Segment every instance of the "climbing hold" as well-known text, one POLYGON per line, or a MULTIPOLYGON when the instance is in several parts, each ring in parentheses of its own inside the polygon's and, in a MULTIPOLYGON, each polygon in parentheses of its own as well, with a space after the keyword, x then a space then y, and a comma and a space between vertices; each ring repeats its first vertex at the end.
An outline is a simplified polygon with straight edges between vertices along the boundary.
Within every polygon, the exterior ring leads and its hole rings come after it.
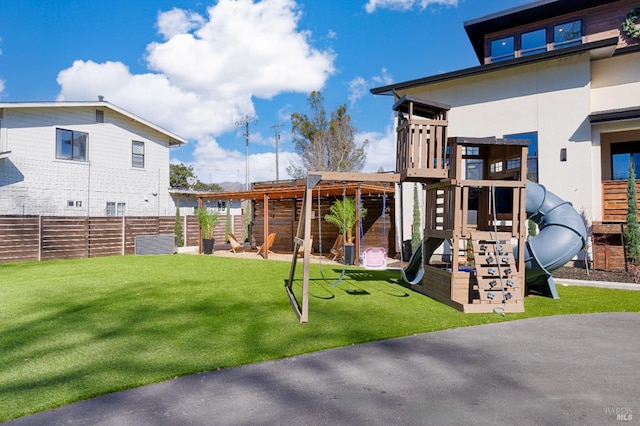
POLYGON ((507 279, 506 284, 508 287, 512 287, 514 286, 514 282, 512 280, 508 280, 507 279))
POLYGON ((489 264, 494 263, 494 261, 493 257, 489 256, 486 258, 486 262, 489 264))
POLYGON ((511 268, 506 268, 504 271, 505 275, 510 275, 512 272, 511 268))
POLYGON ((496 270, 493 268, 489 268, 488 271, 487 271, 489 275, 496 275, 496 270))
POLYGON ((502 258, 502 262, 506 264, 510 263, 509 262, 509 257, 507 256, 503 256, 502 258))
POLYGON ((491 300, 492 300, 496 297, 495 296, 493 292, 488 292, 487 294, 487 298, 491 300))
POLYGON ((502 245, 498 245, 497 244, 496 249, 498 253, 498 254, 502 254, 503 250, 503 246, 502 245))
POLYGON ((495 280, 491 280, 489 283, 490 287, 492 288, 497 285, 497 281, 495 280))
POLYGON ((504 296, 504 302, 505 302, 511 299, 512 297, 511 293, 506 293, 504 296))
POLYGON ((480 251, 484 252, 485 250, 486 252, 487 246, 485 244, 481 244, 480 247, 480 251))

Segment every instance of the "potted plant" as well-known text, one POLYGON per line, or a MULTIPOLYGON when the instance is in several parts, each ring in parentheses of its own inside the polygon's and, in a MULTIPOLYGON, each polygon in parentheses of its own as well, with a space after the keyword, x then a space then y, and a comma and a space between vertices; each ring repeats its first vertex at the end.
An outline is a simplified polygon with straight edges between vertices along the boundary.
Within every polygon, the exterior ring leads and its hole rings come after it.
POLYGON ((196 212, 201 230, 202 238, 203 254, 212 254, 213 252, 214 241, 213 236, 213 231, 218 222, 219 219, 218 212, 210 213, 206 207, 196 209, 196 212))
MULTIPOLYGON (((355 256, 354 238, 353 234, 355 230, 356 220, 356 204, 354 198, 347 197, 343 200, 339 199, 335 200, 329 209, 330 213, 326 215, 324 220, 338 227, 341 234, 345 237, 343 249, 344 263, 350 265, 354 264, 355 256)), ((361 218, 365 216, 367 212, 366 208, 361 208, 360 211, 361 218)))

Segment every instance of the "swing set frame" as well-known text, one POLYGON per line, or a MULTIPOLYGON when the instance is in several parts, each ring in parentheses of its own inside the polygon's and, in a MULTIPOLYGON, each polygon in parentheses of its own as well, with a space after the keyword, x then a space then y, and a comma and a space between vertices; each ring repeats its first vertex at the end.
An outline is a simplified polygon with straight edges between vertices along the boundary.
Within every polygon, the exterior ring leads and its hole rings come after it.
MULTIPOLYGON (((307 179, 299 222, 296 234, 294 238, 294 248, 289 277, 285 286, 287 294, 293 309, 301 323, 308 322, 309 300, 309 274, 311 243, 311 226, 313 203, 313 190, 322 181, 363 183, 368 182, 400 183, 400 174, 394 173, 357 173, 310 171, 307 175, 307 179), (293 286, 298 258, 297 254, 300 247, 303 247, 304 254, 303 259, 303 274, 301 300, 299 301, 293 290, 293 286)), ((358 188, 357 199, 361 195, 358 188)), ((357 214, 359 215, 359 208, 357 214)))

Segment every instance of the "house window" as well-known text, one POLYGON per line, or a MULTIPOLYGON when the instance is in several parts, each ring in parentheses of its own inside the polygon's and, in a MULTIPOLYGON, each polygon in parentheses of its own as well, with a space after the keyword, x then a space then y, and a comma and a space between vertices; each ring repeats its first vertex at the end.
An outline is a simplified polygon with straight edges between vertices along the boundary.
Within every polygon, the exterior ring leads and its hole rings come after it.
POLYGON ((465 173, 463 178, 473 180, 481 180, 483 177, 483 159, 479 157, 480 153, 479 147, 475 146, 464 146, 463 149, 463 160, 465 173))
POLYGON ((519 169, 521 164, 521 161, 519 157, 518 158, 508 159, 507 162, 507 170, 519 169))
POLYGON ((579 20, 561 24, 554 26, 554 48, 556 49, 579 45, 582 43, 582 38, 581 21, 579 20))
POLYGON ((132 167, 137 168, 144 168, 145 162, 144 142, 136 141, 132 141, 132 167))
POLYGON ((632 158, 634 162, 636 180, 640 176, 638 172, 640 165, 640 141, 636 141, 632 142, 616 143, 611 145, 613 180, 627 180, 629 177, 629 167, 632 158))
POLYGON ((126 203, 122 202, 107 202, 106 205, 106 216, 124 216, 125 212, 126 203))
POLYGON ((514 38, 513 36, 508 37, 492 41, 491 44, 491 62, 497 62, 511 59, 515 58, 514 38))
POLYGON ((531 55, 539 53, 546 52, 547 49, 546 44, 546 29, 541 29, 521 34, 521 51, 520 55, 523 56, 531 55))
POLYGON ((490 166, 490 173, 497 173, 502 171, 503 169, 503 165, 502 161, 496 161, 498 162, 491 163, 490 166))
POLYGON ((217 210, 220 211, 226 211, 226 201, 217 201, 217 210))
POLYGON ((60 159, 78 161, 87 161, 87 148, 88 134, 83 132, 74 131, 63 129, 56 129, 56 158, 60 159))
POLYGON ((104 123, 104 111, 100 110, 96 110, 96 123, 104 123))
POLYGON ((537 132, 527 132, 529 133, 524 133, 508 135, 503 136, 506 139, 524 139, 529 140, 528 150, 527 165, 527 179, 534 182, 538 182, 538 166, 537 143, 537 132))

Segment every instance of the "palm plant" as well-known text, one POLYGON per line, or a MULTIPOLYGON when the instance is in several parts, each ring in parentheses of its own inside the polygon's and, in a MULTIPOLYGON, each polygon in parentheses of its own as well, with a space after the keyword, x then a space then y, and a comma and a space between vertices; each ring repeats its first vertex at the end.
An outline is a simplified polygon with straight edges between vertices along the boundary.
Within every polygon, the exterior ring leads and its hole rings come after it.
MULTIPOLYGON (((337 198, 330 207, 329 214, 325 215, 324 220, 338 227, 342 235, 345 235, 345 243, 349 244, 353 243, 353 232, 355 231, 356 219, 356 206, 354 198, 347 197, 342 200, 337 198)), ((361 207, 360 212, 361 217, 364 217, 368 213, 366 209, 361 207)))
POLYGON ((219 220, 219 216, 217 212, 210 213, 206 207, 203 207, 196 209, 196 212, 202 233, 202 239, 213 239, 213 231, 219 220))

